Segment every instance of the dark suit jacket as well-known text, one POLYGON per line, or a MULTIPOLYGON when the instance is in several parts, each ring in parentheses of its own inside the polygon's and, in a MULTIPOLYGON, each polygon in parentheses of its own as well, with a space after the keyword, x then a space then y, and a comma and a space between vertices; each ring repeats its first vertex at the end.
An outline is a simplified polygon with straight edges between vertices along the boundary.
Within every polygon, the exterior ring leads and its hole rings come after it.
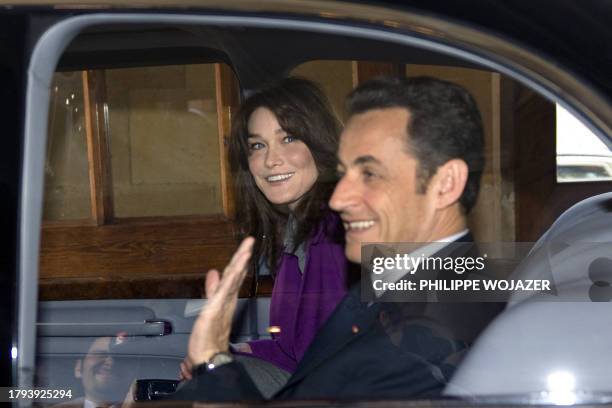
MULTIPOLYGON (((455 334, 455 330, 460 328, 453 319, 439 319, 440 315, 453 306, 435 307, 436 313, 429 317, 426 312, 428 305, 415 306, 408 315, 397 303, 365 303, 361 301, 358 284, 343 299, 327 322, 323 326, 306 352, 297 369, 288 382, 276 395, 274 399, 398 399, 433 396, 440 393, 452 369, 449 358, 461 351, 469 342, 455 334), (440 330, 438 328, 450 322, 452 327, 440 330)), ((249 400, 259 400, 263 398, 242 366, 237 361, 217 368, 211 372, 199 369, 192 380, 183 385, 173 398, 206 401, 249 400)), ((477 326, 480 331, 501 308, 495 307, 477 319, 477 326)), ((470 317, 462 316, 468 322, 470 317)), ((466 311, 460 306, 460 312, 466 311)))
MULTIPOLYGON (((403 351, 416 354, 442 370, 445 380, 449 380, 457 365, 478 336, 486 327, 505 307, 505 302, 476 302, 474 301, 486 297, 479 291, 479 298, 474 298, 474 293, 457 291, 453 292, 436 292, 437 302, 408 302, 405 294, 385 293, 379 300, 385 317, 383 321, 386 327, 387 332, 392 333, 395 341, 403 351)), ((468 233, 431 256, 443 258, 476 258, 482 255, 471 234, 468 233)), ((478 280, 494 276, 491 263, 487 261, 485 270, 472 273, 467 271, 460 275, 451 270, 418 271, 412 277, 440 280, 478 280)), ((425 298, 419 294, 415 299, 425 298)))
MULTIPOLYGON (((361 302, 358 288, 354 288, 345 297, 317 335, 289 381, 276 395, 274 399, 310 399, 331 398, 336 399, 375 398, 404 398, 439 394, 444 385, 443 377, 437 368, 419 356, 403 351, 391 341, 379 319, 381 304, 369 305, 361 302)), ((202 372, 180 388, 172 398, 207 401, 244 400, 257 400, 263 398, 241 365, 235 362, 219 367, 211 372, 202 372)))
MULTIPOLYGON (((420 325, 428 327, 434 331, 437 337, 443 337, 452 341, 459 347, 469 347, 493 318, 503 310, 505 303, 495 302, 469 302, 471 293, 455 292, 437 292, 437 302, 407 302, 404 294, 397 295, 387 292, 380 298, 380 302, 386 302, 385 308, 391 316, 401 315, 400 319, 405 326, 412 328, 411 321, 419 321, 420 325)), ((443 258, 469 257, 473 259, 482 255, 470 232, 431 256, 443 258)), ((459 280, 470 279, 475 280, 490 277, 493 273, 489 262, 486 269, 477 274, 468 272, 460 275, 451 270, 418 272, 414 276, 440 280, 459 280)), ((408 349, 420 355, 429 354, 428 350, 410 348, 408 349)), ((398 317, 390 318, 397 321, 398 317)))

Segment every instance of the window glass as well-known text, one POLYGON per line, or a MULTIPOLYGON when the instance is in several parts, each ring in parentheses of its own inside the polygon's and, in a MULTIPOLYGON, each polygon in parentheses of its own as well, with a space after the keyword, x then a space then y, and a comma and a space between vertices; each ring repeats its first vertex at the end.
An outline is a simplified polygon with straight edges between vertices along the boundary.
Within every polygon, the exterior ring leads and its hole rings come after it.
POLYGON ((39 283, 40 300, 160 298, 201 298, 205 271, 214 268, 222 268, 236 246, 232 226, 222 205, 222 191, 227 201, 231 189, 226 160, 221 152, 220 133, 228 133, 229 113, 237 97, 234 74, 228 67, 220 64, 195 64, 55 73, 51 95, 49 137, 46 168, 45 221, 42 228, 39 283), (223 107, 223 124, 218 123, 217 104, 223 107), (217 88, 224 90, 227 100, 217 98, 217 88), (225 173, 223 185, 221 181, 222 166, 225 173))
POLYGON ((54 74, 50 95, 50 103, 48 129, 48 140, 45 167, 45 189, 43 215, 45 221, 85 219, 90 217, 90 191, 88 171, 87 141, 85 128, 83 94, 83 80, 81 72, 63 72, 54 74))
POLYGON ((515 230, 514 219, 515 209, 513 184, 504 180, 503 175, 507 161, 501 156, 511 153, 502 149, 501 137, 511 138, 509 134, 502 135, 502 129, 500 125, 500 106, 502 102, 500 95, 501 75, 490 71, 460 67, 407 64, 406 69, 407 77, 418 76, 430 76, 453 82, 462 85, 474 96, 482 118, 485 135, 485 168, 482 176, 477 204, 471 212, 469 217, 470 227, 478 239, 484 242, 492 242, 496 240, 511 241, 515 240, 515 230))
POLYGON ((342 119, 345 117, 344 106, 346 95, 353 89, 353 76, 352 72, 354 63, 352 61, 332 60, 319 60, 304 63, 293 69, 290 75, 301 76, 316 82, 320 84, 330 101, 337 115, 342 119))
POLYGON ((557 181, 562 183, 575 182, 612 181, 612 151, 594 134, 583 124, 570 113, 556 104, 556 139, 557 181))
MULTIPOLYGON (((105 142, 96 147, 107 151, 108 179, 103 180, 111 193, 110 219, 98 219, 95 210, 100 203, 95 193, 95 164, 88 160, 94 141, 81 113, 88 89, 81 73, 64 73, 66 90, 81 87, 81 91, 65 91, 52 101, 51 119, 62 123, 51 125, 48 168, 62 167, 62 180, 52 180, 48 169, 45 219, 95 219, 78 225, 48 223, 43 227, 40 266, 37 384, 50 388, 70 388, 89 406, 104 406, 119 402, 134 379, 153 379, 155 391, 172 392, 196 317, 203 306, 202 291, 206 270, 223 270, 235 248, 235 226, 231 217, 228 173, 222 141, 238 103, 238 97, 222 101, 220 95, 231 88, 214 64, 105 69, 102 92, 90 96, 104 105, 97 126, 102 126, 105 142), (73 184, 84 190, 79 209, 64 210, 73 184), (64 195, 50 206, 54 187, 64 195)), ((555 152, 553 105, 539 94, 493 71, 453 66, 453 58, 438 59, 443 65, 404 64, 391 55, 392 62, 378 62, 379 53, 359 55, 367 62, 344 60, 310 61, 295 67, 295 54, 279 52, 272 64, 261 48, 244 51, 250 37, 233 37, 222 45, 251 91, 257 86, 257 65, 275 67, 260 78, 262 83, 275 73, 286 72, 319 82, 338 115, 346 120, 345 97, 356 85, 381 74, 436 77, 463 85, 475 98, 484 124, 485 163, 477 202, 467 218, 467 228, 448 237, 471 240, 468 230, 477 243, 536 241, 566 207, 590 194, 572 185, 572 191, 555 191, 557 181, 612 178, 606 167, 582 157, 575 166, 562 161, 560 134, 555 152)), ((363 390, 373 385, 372 398, 441 397, 444 384, 449 384, 483 329, 507 306, 500 300, 459 305, 454 296, 442 298, 433 293, 430 306, 420 301, 381 305, 364 302, 354 308, 368 318, 368 325, 356 324, 338 328, 338 339, 353 337, 347 344, 373 341, 362 348, 332 349, 316 376, 326 374, 324 364, 340 356, 336 378, 361 370, 364 388, 327 381, 330 387, 339 386, 348 393, 337 398, 363 397, 363 390), (368 382, 370 373, 379 370, 378 375, 398 385, 392 396, 387 388, 368 382), (411 386, 426 387, 411 396, 411 386), (458 336, 444 325, 458 329, 458 336)), ((414 158, 398 155, 406 145, 390 144, 392 151, 378 150, 390 133, 369 136, 367 149, 387 154, 393 174, 385 178, 368 168, 351 180, 365 180, 348 191, 357 211, 354 218, 338 225, 339 237, 346 232, 346 243, 357 235, 378 237, 384 223, 404 228, 420 223, 418 208, 411 205, 427 195, 427 186, 404 191, 405 181, 417 182, 415 167, 403 167, 414 158), (385 215, 388 206, 400 223, 385 215)), ((230 339, 240 351, 279 347, 287 329, 309 324, 307 306, 290 313, 298 295, 308 305, 307 276, 299 262, 316 262, 315 253, 296 247, 293 254, 283 254, 283 268, 294 265, 297 272, 283 282, 274 271, 264 271, 288 300, 272 304, 290 317, 272 321, 270 298, 239 299, 230 339), (253 347, 241 343, 253 340, 253 347)), ((333 236, 337 251, 325 251, 332 241, 310 246, 341 263, 345 250, 333 236)), ((295 175, 290 167, 289 172, 265 176, 274 189, 295 175)), ((413 62, 420 60, 413 50, 392 44, 397 55, 413 62)), ((495 370, 498 341, 494 343, 490 370, 471 370, 488 377, 495 370)), ((506 279, 514 270, 516 263, 509 263, 492 272, 506 279)), ((246 280, 240 297, 252 297, 258 283, 246 280)), ((288 217, 282 249, 287 250, 293 220, 288 217)), ((276 30, 258 33, 275 47, 276 30)), ((296 357, 287 367, 309 367, 296 357)), ((591 290, 601 282, 595 273, 589 283, 591 290)), ((431 153, 448 145, 441 139, 431 153)), ((323 290, 315 289, 312 298, 318 301, 323 290)), ((337 44, 338 58, 348 55, 337 44)), ((386 156, 375 162, 384 168, 386 156)), ((369 162, 367 154, 355 162, 369 162)), ((295 345, 307 337, 296 335, 295 345)), ((462 115, 471 122, 475 114, 462 115)), ((156 34, 166 40, 165 30, 156 34)), ((404 253, 414 255, 420 247, 404 253)), ((470 134, 480 141, 480 132, 470 134)), ((575 147, 565 150, 575 156, 575 147)), ((509 333, 522 325, 513 324, 509 333)))
POLYGON ((198 65, 113 69, 106 71, 106 82, 108 98, 109 136, 111 150, 115 217, 126 217, 207 214, 218 214, 222 212, 221 203, 220 168, 214 72, 214 64, 198 65))

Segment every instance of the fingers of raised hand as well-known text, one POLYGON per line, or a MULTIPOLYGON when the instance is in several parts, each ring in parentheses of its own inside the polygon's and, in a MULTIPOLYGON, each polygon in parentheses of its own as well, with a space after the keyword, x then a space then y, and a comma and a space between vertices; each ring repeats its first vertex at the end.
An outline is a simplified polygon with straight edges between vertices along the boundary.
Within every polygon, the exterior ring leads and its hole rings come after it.
POLYGON ((219 272, 214 269, 213 270, 209 270, 206 276, 205 283, 205 287, 206 297, 210 299, 214 295, 218 288, 220 279, 219 276, 219 272))
POLYGON ((246 267, 246 263, 250 257, 252 252, 253 245, 255 241, 253 237, 248 237, 243 240, 225 269, 224 272, 230 269, 233 270, 241 270, 246 267))
POLYGON ((251 257, 254 240, 252 237, 247 237, 242 242, 230 262, 224 270, 223 276, 221 284, 230 296, 235 292, 237 292, 246 274, 248 261, 251 257))
POLYGON ((217 315, 220 309, 225 309, 229 311, 232 308, 226 308, 236 298, 247 269, 247 263, 250 258, 254 241, 252 237, 247 237, 241 244, 233 256, 228 266, 224 270, 223 275, 220 279, 218 270, 210 270, 206 277, 205 289, 208 300, 206 310, 207 314, 217 315))
POLYGON ((192 365, 188 358, 185 358, 180 364, 180 374, 179 379, 182 380, 190 380, 192 377, 191 369, 192 371, 192 365))

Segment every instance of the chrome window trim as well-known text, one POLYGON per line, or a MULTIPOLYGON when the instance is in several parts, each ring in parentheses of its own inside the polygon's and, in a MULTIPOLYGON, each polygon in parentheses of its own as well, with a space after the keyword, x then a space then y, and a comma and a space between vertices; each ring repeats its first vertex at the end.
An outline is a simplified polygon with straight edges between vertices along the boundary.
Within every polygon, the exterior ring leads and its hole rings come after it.
MULTIPOLYGON (((554 65, 502 39, 448 22, 401 11, 361 5, 315 1, 263 1, 259 8, 277 5, 276 12, 282 11, 291 5, 292 11, 304 12, 321 19, 317 21, 300 21, 292 18, 219 15, 157 14, 136 13, 116 14, 88 14, 68 18, 49 28, 41 37, 33 51, 28 72, 24 145, 23 182, 21 193, 18 326, 18 383, 20 387, 31 386, 34 369, 36 308, 38 292, 38 268, 43 195, 45 149, 46 145, 49 90, 53 73, 61 54, 71 40, 82 30, 93 25, 134 23, 173 24, 196 24, 293 29, 374 39, 423 48, 467 60, 505 74, 531 87, 550 99, 561 104, 584 121, 612 147, 611 135, 612 109, 605 101, 586 85, 554 65)), ((208 6, 230 7, 228 3, 253 10, 253 3, 232 0, 227 2, 207 2, 208 6)))

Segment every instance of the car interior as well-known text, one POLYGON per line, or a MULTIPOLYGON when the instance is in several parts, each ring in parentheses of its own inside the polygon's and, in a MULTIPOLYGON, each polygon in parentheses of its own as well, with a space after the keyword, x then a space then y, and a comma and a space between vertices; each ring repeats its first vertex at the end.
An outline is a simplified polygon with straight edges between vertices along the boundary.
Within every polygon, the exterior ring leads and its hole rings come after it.
MULTIPOLYGON (((556 341, 569 329, 585 332, 610 307, 591 303, 569 304, 608 295, 593 292, 593 286, 608 279, 588 270, 594 259, 606 259, 611 229, 611 174, 580 168, 568 172, 567 153, 559 151, 559 106, 568 104, 502 63, 415 32, 404 36, 363 25, 343 23, 326 26, 319 21, 275 20, 245 23, 221 16, 184 16, 171 20, 162 14, 130 17, 118 14, 90 20, 83 16, 52 44, 30 70, 40 80, 35 94, 44 115, 31 128, 38 147, 32 158, 45 158, 40 165, 40 223, 30 224, 40 232, 40 257, 34 257, 39 274, 33 293, 38 295, 33 383, 46 388, 73 388, 76 398, 82 390, 81 361, 98 339, 107 339, 104 350, 122 369, 110 397, 121 401, 133 380, 177 380, 193 323, 206 301, 203 297, 204 276, 209 269, 222 269, 237 245, 232 217, 235 209, 226 145, 232 117, 241 101, 267 81, 295 75, 316 81, 328 95, 339 118, 345 118, 344 97, 357 85, 379 75, 432 76, 460 83, 475 96, 484 121, 486 166, 477 205, 468 220, 477 241, 535 243, 526 263, 517 266, 512 274, 532 277, 551 269, 565 300, 545 303, 531 298, 511 298, 507 310, 495 321, 463 361, 445 394, 448 398, 505 393, 509 378, 519 379, 512 393, 538 388, 537 379, 546 376, 527 364, 532 353, 545 353, 544 361, 568 348, 556 341), (499 361, 500 348, 514 350, 499 361), (505 375, 490 375, 501 363, 505 375), (584 249, 579 242, 600 243, 584 249), (579 277, 574 272, 578 267, 586 272, 579 277), (62 52, 54 57, 52 47, 62 52)), ((270 337, 269 311, 272 282, 271 276, 248 276, 242 288, 232 333, 232 343, 270 337)), ((603 381, 611 363, 603 340, 611 336, 604 332, 592 338, 588 366, 600 391, 612 391, 603 381)), ((611 141, 589 131, 595 153, 612 170, 611 141)), ((570 347, 585 348, 579 340, 570 347)))

